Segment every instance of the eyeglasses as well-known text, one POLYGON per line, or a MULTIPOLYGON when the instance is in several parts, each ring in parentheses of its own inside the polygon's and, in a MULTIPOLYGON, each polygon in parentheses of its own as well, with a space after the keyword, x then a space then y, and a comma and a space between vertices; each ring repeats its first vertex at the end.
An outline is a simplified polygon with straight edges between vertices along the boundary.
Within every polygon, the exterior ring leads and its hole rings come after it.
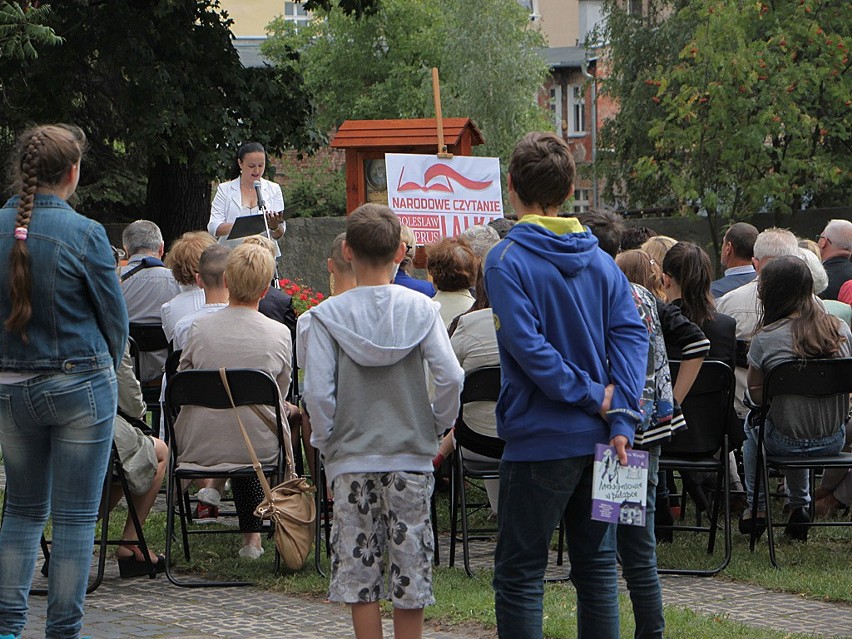
POLYGON ((831 242, 830 238, 820 234, 821 235, 817 235, 816 238, 817 244, 820 239, 825 239, 827 243, 831 243, 831 242))

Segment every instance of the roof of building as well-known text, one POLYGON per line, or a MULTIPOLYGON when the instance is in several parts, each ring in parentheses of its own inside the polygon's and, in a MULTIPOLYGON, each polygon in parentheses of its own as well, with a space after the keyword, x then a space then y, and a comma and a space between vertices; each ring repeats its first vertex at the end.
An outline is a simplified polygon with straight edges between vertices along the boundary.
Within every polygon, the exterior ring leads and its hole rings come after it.
POLYGON ((266 40, 266 36, 235 36, 233 42, 234 47, 238 53, 242 65, 247 68, 254 67, 270 66, 271 62, 266 57, 261 54, 260 45, 266 40))
POLYGON ((582 64, 586 58, 586 51, 585 47, 576 46, 572 47, 551 47, 540 50, 550 68, 581 68, 582 64))

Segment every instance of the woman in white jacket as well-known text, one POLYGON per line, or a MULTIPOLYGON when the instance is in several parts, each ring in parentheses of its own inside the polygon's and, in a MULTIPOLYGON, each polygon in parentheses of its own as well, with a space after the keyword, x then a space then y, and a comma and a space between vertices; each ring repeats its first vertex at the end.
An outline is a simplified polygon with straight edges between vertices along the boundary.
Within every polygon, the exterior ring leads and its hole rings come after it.
POLYGON ((280 239, 287 228, 282 216, 284 203, 281 187, 276 183, 262 178, 266 163, 266 154, 262 145, 256 142, 247 142, 238 147, 237 164, 240 173, 235 179, 220 184, 212 204, 210 219, 206 228, 210 234, 218 238, 226 238, 232 229, 234 221, 239 217, 259 214, 257 192, 254 187, 254 182, 260 182, 261 196, 267 208, 267 220, 272 239, 280 239))

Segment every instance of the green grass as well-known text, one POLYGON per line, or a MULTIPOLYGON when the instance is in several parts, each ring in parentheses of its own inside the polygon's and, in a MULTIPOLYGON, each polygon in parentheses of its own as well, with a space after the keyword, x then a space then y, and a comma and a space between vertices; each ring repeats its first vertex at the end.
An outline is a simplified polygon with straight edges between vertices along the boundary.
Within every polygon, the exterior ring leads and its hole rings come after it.
MULTIPOLYGON (((802 544, 785 541, 778 528, 778 555, 783 569, 775 570, 769 563, 765 535, 754 555, 749 552, 746 537, 737 533, 734 522, 734 554, 730 565, 718 578, 758 585, 770 589, 794 593, 814 599, 852 602, 852 555, 849 551, 852 529, 823 529, 811 531, 811 542, 802 544)), ((242 539, 238 534, 196 536, 191 539, 192 562, 184 563, 179 544, 174 545, 174 555, 178 560, 176 570, 179 574, 250 580, 267 590, 311 598, 324 598, 328 585, 327 578, 315 573, 312 554, 305 568, 294 574, 276 576, 273 572, 272 541, 263 541, 268 551, 259 561, 247 562, 236 558, 242 539)), ((457 557, 457 568, 446 568, 447 548, 442 546, 442 565, 434 570, 435 605, 426 609, 428 623, 440 626, 463 626, 470 636, 491 636, 495 624, 491 570, 479 570, 473 579, 466 576, 457 557)), ((711 638, 781 639, 803 636, 750 627, 719 616, 702 615, 687 609, 668 606, 665 611, 668 637, 696 639, 711 638)), ((576 596, 571 584, 547 585, 545 597, 545 636, 556 639, 576 636, 576 596)), ((714 557, 706 556, 706 536, 692 533, 677 533, 674 543, 659 546, 660 566, 705 567, 716 562, 721 555, 722 538, 718 540, 714 557)), ((151 549, 162 551, 165 546, 165 513, 152 513, 144 528, 151 549)), ((620 600, 622 637, 632 637, 633 623, 629 599, 623 595, 620 600)), ((439 519, 442 529, 449 526, 447 495, 439 497, 439 519)), ((118 536, 125 514, 120 505, 111 517, 111 534, 118 536)))

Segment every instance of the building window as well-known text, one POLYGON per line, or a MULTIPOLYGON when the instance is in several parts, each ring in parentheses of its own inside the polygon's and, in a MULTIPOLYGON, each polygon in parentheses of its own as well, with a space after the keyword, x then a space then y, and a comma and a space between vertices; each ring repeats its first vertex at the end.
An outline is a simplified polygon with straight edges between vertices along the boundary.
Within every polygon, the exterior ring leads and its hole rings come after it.
POLYGON ((604 21, 603 4, 602 0, 581 0, 579 3, 579 38, 578 45, 582 46, 586 41, 588 36, 599 26, 603 26, 604 21))
POLYGON ((535 22, 540 20, 541 16, 538 10, 538 0, 518 0, 519 4, 526 9, 529 13, 529 17, 531 21, 535 22))
POLYGON ((550 88, 550 94, 549 107, 555 132, 561 137, 563 134, 563 122, 562 85, 557 85, 550 88))
POLYGON ((642 0, 628 0, 628 14, 635 16, 641 16, 643 11, 643 4, 642 0))
POLYGON ((576 214, 582 213, 588 211, 590 206, 591 190, 589 189, 575 189, 574 193, 573 212, 576 214))
POLYGON ((569 99, 569 134, 581 134, 586 132, 585 103, 582 85, 572 85, 568 87, 569 99))
POLYGON ((304 7, 302 2, 286 1, 284 4, 284 11, 283 16, 285 21, 293 23, 297 29, 307 26, 310 22, 312 18, 308 11, 304 7))

